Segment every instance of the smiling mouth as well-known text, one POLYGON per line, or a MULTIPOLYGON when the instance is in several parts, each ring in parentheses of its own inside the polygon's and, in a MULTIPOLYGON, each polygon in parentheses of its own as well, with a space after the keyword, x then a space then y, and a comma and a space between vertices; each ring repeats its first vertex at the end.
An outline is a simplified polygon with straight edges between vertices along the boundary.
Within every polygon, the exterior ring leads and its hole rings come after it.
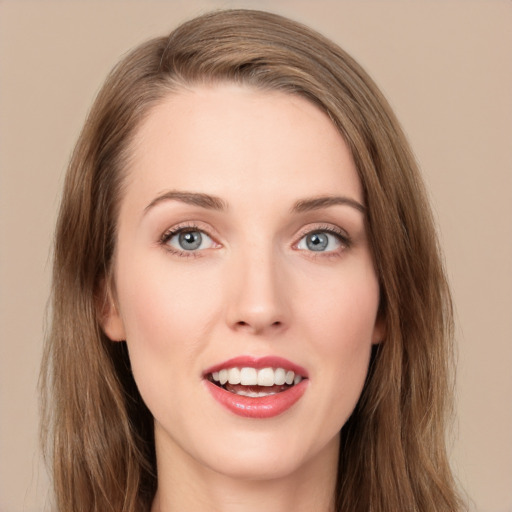
POLYGON ((207 374, 206 378, 215 385, 233 394, 254 398, 264 397, 277 394, 285 391, 300 383, 305 378, 291 370, 287 370, 283 368, 274 368, 270 367, 259 369, 251 367, 232 367, 207 374))

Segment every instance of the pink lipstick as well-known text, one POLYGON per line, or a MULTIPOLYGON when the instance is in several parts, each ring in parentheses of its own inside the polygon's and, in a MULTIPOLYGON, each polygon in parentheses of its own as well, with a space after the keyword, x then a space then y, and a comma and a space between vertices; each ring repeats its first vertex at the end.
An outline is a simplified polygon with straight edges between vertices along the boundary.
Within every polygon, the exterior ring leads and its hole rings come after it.
POLYGON ((208 368, 203 374, 204 382, 214 399, 230 411, 240 416, 254 418, 270 418, 283 413, 294 405, 304 394, 308 385, 308 374, 304 368, 280 357, 270 356, 259 358, 248 356, 234 358, 208 368))

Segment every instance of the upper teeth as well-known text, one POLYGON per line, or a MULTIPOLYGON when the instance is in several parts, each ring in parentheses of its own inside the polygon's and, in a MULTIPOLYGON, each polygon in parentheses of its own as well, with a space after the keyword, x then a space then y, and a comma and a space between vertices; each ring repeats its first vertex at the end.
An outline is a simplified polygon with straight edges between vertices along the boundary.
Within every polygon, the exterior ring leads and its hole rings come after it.
POLYGON ((236 368, 224 369, 212 373, 213 380, 223 385, 227 383, 235 385, 240 384, 248 386, 257 385, 262 386, 285 385, 298 384, 302 379, 301 375, 297 375, 292 371, 288 371, 282 368, 272 368, 270 367, 257 370, 256 368, 248 367, 236 368))

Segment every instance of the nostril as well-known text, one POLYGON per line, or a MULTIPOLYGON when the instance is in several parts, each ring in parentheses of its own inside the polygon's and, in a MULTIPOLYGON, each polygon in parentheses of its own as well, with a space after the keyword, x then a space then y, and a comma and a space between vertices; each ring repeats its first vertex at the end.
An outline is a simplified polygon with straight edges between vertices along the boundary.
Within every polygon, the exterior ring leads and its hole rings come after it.
POLYGON ((247 316, 241 315, 230 324, 232 328, 245 332, 262 333, 267 331, 270 332, 277 332, 284 328, 286 324, 283 319, 276 315, 272 315, 264 313, 257 312, 250 315, 248 314, 247 316))

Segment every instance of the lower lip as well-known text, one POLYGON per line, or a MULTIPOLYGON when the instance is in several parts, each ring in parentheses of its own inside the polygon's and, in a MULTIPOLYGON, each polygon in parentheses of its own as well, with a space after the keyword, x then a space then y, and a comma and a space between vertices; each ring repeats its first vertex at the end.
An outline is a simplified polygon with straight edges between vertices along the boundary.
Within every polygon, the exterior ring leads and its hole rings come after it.
POLYGON ((280 415, 292 407, 302 396, 306 390, 308 381, 306 379, 284 391, 263 397, 248 397, 235 394, 228 391, 218 386, 207 380, 204 381, 209 391, 218 402, 230 411, 239 416, 258 419, 271 418, 280 415))

